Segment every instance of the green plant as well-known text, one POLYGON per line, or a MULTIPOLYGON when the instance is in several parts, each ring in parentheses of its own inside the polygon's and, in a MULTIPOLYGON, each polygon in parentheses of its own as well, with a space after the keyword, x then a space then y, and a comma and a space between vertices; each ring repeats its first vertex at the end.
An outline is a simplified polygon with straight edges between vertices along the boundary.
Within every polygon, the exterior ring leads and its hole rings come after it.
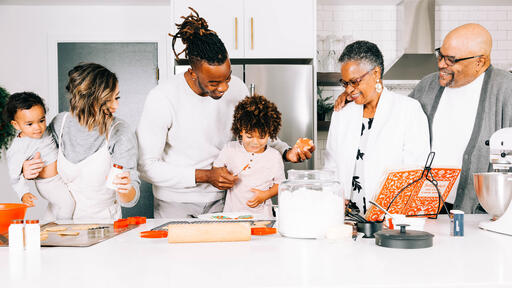
MULTIPOLYGON (((3 112, 6 105, 8 99, 10 95, 9 94, 4 88, 0 87, 0 151, 5 148, 6 149, 7 149, 10 142, 10 141, 15 134, 15 130, 12 125, 8 122, 7 122, 3 116, 3 112)), ((0 157, 1 157, 1 153, 0 152, 0 157)))
POLYGON ((334 104, 329 101, 334 97, 330 96, 324 97, 321 95, 321 91, 322 92, 320 88, 318 88, 317 107, 317 112, 318 120, 320 121, 324 121, 325 119, 325 115, 333 110, 334 104))

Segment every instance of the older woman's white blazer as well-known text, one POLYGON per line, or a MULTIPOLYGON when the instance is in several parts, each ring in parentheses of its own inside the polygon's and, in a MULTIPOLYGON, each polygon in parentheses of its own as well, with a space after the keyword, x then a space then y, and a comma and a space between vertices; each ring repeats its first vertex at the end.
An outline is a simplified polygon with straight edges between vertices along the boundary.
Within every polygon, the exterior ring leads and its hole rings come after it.
MULTIPOLYGON (((373 199, 374 195, 380 187, 383 178, 389 170, 408 168, 417 168, 424 165, 430 150, 429 129, 427 118, 417 100, 384 89, 378 103, 371 130, 368 131, 368 141, 364 158, 364 186, 367 200, 373 199)), ((350 199, 352 182, 361 133, 363 114, 363 106, 351 102, 339 111, 333 113, 329 130, 324 160, 324 169, 333 170, 342 184, 345 199, 350 199)))

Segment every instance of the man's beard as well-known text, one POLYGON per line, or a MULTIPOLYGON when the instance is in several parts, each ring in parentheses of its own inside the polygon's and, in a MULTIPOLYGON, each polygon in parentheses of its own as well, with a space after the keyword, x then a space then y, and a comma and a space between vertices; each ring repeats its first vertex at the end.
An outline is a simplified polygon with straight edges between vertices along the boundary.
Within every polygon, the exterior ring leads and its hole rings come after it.
POLYGON ((451 77, 451 79, 443 86, 446 87, 451 87, 453 85, 454 79, 454 72, 448 70, 448 69, 445 68, 440 70, 440 73, 444 73, 450 75, 451 77))

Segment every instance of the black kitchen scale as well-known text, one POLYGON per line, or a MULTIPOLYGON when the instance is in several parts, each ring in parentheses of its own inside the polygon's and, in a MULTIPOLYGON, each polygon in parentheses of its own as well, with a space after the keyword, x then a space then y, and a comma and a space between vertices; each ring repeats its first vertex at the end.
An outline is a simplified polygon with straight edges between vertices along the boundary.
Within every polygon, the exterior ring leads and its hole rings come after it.
POLYGON ((400 230, 384 230, 374 233, 375 241, 376 245, 384 247, 392 248, 407 249, 413 249, 428 248, 433 246, 433 239, 434 235, 430 233, 423 231, 418 231, 412 230, 406 231, 406 227, 410 225, 407 224, 397 224, 400 228, 400 230))

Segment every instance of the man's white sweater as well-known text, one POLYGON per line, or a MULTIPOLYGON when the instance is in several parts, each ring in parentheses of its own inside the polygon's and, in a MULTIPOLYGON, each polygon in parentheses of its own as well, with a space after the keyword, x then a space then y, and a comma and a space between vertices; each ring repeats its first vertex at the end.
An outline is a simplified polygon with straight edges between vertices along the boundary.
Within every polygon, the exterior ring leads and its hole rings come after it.
MULTIPOLYGON (((143 179, 153 184, 153 191, 155 198, 162 201, 177 202, 208 202, 224 198, 224 193, 208 183, 195 183, 195 169, 210 169, 223 146, 232 139, 231 128, 234 108, 239 101, 249 94, 247 87, 239 78, 232 76, 228 89, 220 99, 216 100, 208 96, 204 97, 198 95, 189 87, 182 73, 172 77, 169 81, 160 84, 149 93, 137 130, 137 135, 139 147, 139 162, 138 167, 143 179)), ((272 146, 282 153, 288 146, 285 143, 281 142, 272 146)))

